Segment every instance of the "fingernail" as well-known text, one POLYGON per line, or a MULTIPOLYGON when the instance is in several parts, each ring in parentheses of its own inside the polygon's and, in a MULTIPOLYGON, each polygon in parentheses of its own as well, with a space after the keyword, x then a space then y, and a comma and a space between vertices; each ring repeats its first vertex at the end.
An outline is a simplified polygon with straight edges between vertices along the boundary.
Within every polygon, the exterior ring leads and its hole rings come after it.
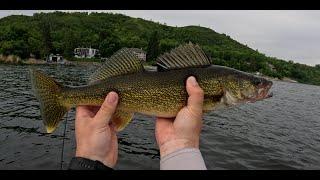
POLYGON ((188 80, 191 85, 195 87, 196 86, 198 86, 198 84, 195 78, 196 77, 191 76, 191 78, 190 76, 188 80))
POLYGON ((107 96, 107 101, 108 103, 112 103, 112 104, 116 102, 118 97, 116 93, 114 92, 110 92, 107 96))

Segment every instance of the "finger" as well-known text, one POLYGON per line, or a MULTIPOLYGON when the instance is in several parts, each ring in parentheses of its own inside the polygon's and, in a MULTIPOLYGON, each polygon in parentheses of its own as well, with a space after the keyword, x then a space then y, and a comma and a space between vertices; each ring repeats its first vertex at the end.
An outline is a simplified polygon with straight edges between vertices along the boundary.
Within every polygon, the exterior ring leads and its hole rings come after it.
POLYGON ((96 114, 94 118, 94 122, 95 120, 97 124, 103 126, 108 124, 112 116, 115 112, 117 105, 118 101, 118 97, 117 93, 113 92, 110 92, 105 99, 105 100, 101 106, 99 110, 96 114))
POLYGON ((188 101, 187 108, 195 115, 201 115, 202 113, 204 96, 204 92, 203 91, 197 82, 195 78, 195 77, 192 76, 187 79, 187 81, 186 88, 189 96, 188 101))
POLYGON ((76 109, 76 120, 79 119, 85 119, 92 118, 93 116, 93 114, 89 107, 90 106, 85 106, 79 105, 81 106, 77 106, 76 109))
POLYGON ((158 117, 156 121, 155 134, 156 139, 158 144, 161 144, 164 139, 169 135, 172 134, 173 128, 173 126, 174 118, 162 118, 158 117))
POLYGON ((174 118, 164 118, 158 117, 156 121, 156 129, 167 129, 165 128, 169 127, 173 125, 174 118))
POLYGON ((161 117, 157 118, 156 122, 155 133, 157 138, 157 135, 166 134, 166 131, 171 130, 173 126, 174 118, 159 118, 161 117))
POLYGON ((93 115, 94 117, 99 110, 100 108, 100 106, 88 106, 88 108, 91 112, 93 115))

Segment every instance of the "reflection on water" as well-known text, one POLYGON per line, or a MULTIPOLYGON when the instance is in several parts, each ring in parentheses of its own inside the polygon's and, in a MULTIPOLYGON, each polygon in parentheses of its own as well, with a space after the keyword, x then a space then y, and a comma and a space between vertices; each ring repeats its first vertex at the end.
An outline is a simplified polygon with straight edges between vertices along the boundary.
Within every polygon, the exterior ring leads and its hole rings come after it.
MULTIPOLYGON (((208 169, 320 169, 320 87, 300 84, 280 82, 275 82, 273 87, 274 97, 255 103, 250 103, 227 109, 222 109, 205 115, 200 147, 208 169)), ((22 66, 0 65, 0 169, 60 169, 61 157, 62 150, 64 150, 63 168, 66 168, 75 151, 74 124, 74 109, 68 112, 58 129, 52 134, 46 134, 41 119, 38 103, 32 93, 28 73, 28 66, 22 66), (62 149, 62 145, 65 121, 67 125, 64 149, 62 149)), ((154 135, 154 122, 155 118, 137 114, 132 122, 125 130, 119 133, 119 159, 116 169, 159 169, 159 154, 154 135)), ((58 66, 36 66, 64 84, 74 86, 86 84, 87 77, 97 68, 92 66, 86 67, 69 67, 57 65, 58 66)))

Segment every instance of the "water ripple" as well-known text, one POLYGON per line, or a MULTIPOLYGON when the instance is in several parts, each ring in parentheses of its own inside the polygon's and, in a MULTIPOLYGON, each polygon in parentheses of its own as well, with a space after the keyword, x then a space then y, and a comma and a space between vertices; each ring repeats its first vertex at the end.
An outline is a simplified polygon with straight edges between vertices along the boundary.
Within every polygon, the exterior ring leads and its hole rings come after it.
MULTIPOLYGON (((208 169, 320 169, 320 163, 320 98, 320 87, 316 86, 282 82, 275 81, 272 89, 274 96, 263 101, 245 104, 235 107, 219 110, 205 114, 200 143, 200 147, 208 169)), ((59 169, 64 127, 60 126, 53 134, 46 134, 43 127, 38 103, 30 90, 31 89, 27 66, 0 65, 0 144, 0 168, 5 169, 59 169)), ((155 118, 137 114, 126 129, 118 134, 119 140, 119 161, 115 169, 159 169, 159 152, 154 135, 155 118)), ((86 84, 88 77, 98 67, 83 67, 47 66, 36 66, 64 84, 75 86, 86 84)), ((73 108, 63 120, 68 119, 64 151, 63 167, 66 168, 75 151, 74 126, 74 118, 75 112, 73 108)))

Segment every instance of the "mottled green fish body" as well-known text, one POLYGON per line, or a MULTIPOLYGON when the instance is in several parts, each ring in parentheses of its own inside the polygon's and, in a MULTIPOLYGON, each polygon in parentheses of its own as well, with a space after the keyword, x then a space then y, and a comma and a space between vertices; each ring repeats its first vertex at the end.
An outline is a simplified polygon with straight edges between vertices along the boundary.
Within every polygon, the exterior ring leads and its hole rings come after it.
POLYGON ((100 106, 103 102, 108 92, 113 91, 117 92, 119 96, 119 101, 116 112, 112 120, 118 131, 122 130, 132 119, 134 113, 141 113, 147 115, 162 117, 175 117, 179 110, 186 105, 188 96, 185 85, 186 79, 190 76, 195 76, 204 93, 204 112, 210 111, 217 108, 236 104, 240 102, 254 101, 268 97, 267 93, 273 82, 230 68, 221 66, 211 65, 209 60, 198 45, 189 44, 179 47, 163 55, 158 58, 158 65, 165 70, 162 72, 157 72, 145 71, 140 61, 135 55, 125 48, 119 51, 107 62, 92 75, 88 85, 79 87, 70 87, 62 86, 50 77, 39 71, 35 70, 31 70, 31 78, 34 90, 37 98, 40 102, 41 113, 48 133, 54 131, 64 115, 71 107, 79 105, 95 105, 100 106))

